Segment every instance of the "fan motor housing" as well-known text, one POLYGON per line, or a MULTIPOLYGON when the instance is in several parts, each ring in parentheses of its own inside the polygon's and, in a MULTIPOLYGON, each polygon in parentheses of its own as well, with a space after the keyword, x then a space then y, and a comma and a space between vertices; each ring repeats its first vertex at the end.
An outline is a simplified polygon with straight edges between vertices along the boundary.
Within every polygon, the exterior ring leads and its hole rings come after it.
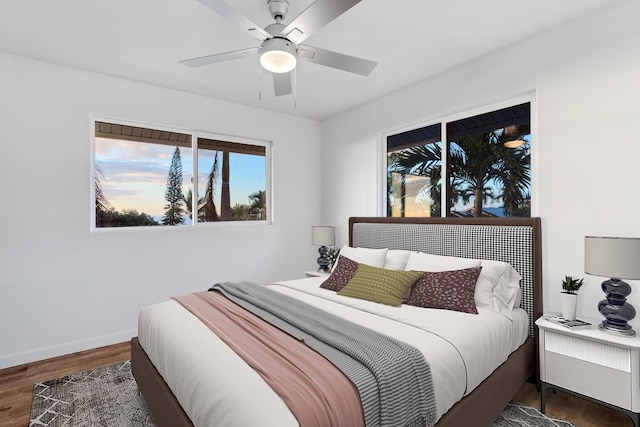
POLYGON ((279 22, 279 21, 284 19, 287 13, 289 8, 289 4, 288 0, 268 0, 267 2, 268 8, 272 16, 275 20, 279 22))

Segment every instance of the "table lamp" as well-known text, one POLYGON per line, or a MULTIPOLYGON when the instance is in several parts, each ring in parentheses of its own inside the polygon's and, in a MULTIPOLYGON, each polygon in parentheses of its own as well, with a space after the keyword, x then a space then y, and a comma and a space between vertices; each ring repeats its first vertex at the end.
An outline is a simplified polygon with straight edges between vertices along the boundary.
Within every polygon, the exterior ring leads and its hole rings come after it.
POLYGON ((318 250, 320 257, 316 260, 319 266, 318 271, 321 272, 329 272, 329 261, 327 257, 327 246, 335 244, 335 227, 331 226, 312 226, 312 244, 321 246, 318 250))
POLYGON ((640 279, 640 238, 597 237, 591 236, 585 236, 585 273, 610 278, 602 283, 602 289, 606 295, 606 299, 599 302, 598 309, 605 318, 597 327, 603 331, 615 335, 626 337, 634 337, 636 333, 627 322, 634 318, 636 314, 634 307, 626 302, 626 298, 631 292, 631 286, 620 279, 640 279))

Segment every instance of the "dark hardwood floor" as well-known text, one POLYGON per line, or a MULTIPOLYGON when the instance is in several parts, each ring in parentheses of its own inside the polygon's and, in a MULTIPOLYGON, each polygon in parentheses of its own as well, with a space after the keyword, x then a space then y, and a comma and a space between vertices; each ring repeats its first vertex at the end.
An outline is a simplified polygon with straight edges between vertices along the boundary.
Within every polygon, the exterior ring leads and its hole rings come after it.
MULTIPOLYGON (((0 427, 24 427, 29 425, 29 420, 33 385, 37 382, 123 361, 130 360, 130 343, 126 342, 114 345, 76 353, 69 355, 0 370, 0 427)), ((547 415, 566 420, 580 427, 631 427, 632 423, 625 415, 598 404, 560 392, 554 395, 548 390, 547 403, 547 415)), ((540 395, 533 384, 526 384, 518 393, 515 400, 538 409, 540 408, 540 395)))
MULTIPOLYGON (((565 393, 558 391, 555 395, 548 389, 546 403, 546 414, 550 416, 568 421, 579 427, 632 427, 633 423, 627 416, 620 412, 611 409, 602 405, 565 393)), ((514 400, 535 408, 540 410, 540 393, 536 391, 535 385, 527 383, 521 389, 514 400)))

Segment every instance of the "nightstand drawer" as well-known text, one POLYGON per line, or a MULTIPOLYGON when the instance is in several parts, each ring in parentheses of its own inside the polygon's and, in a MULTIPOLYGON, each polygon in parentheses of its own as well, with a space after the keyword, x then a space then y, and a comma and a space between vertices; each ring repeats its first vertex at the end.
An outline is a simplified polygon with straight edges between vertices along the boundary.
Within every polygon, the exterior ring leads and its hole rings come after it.
POLYGON ((615 346, 607 343, 586 339, 576 335, 569 335, 550 331, 546 332, 544 344, 544 350, 556 353, 587 362, 629 373, 631 372, 631 349, 615 346))
POLYGON ((631 375, 626 372, 549 351, 545 351, 546 382, 580 393, 625 409, 631 409, 631 375))

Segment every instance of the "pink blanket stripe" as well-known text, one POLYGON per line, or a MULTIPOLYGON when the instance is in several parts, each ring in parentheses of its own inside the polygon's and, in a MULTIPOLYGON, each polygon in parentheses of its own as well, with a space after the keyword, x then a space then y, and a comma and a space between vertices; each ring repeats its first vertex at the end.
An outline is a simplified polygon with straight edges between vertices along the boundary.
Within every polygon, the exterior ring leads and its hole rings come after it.
POLYGON ((364 426, 364 417, 358 391, 351 381, 337 368, 321 355, 300 341, 237 305, 218 292, 199 292, 173 298, 198 318, 255 370, 286 403, 301 427, 318 427, 322 426, 351 427, 364 426))

